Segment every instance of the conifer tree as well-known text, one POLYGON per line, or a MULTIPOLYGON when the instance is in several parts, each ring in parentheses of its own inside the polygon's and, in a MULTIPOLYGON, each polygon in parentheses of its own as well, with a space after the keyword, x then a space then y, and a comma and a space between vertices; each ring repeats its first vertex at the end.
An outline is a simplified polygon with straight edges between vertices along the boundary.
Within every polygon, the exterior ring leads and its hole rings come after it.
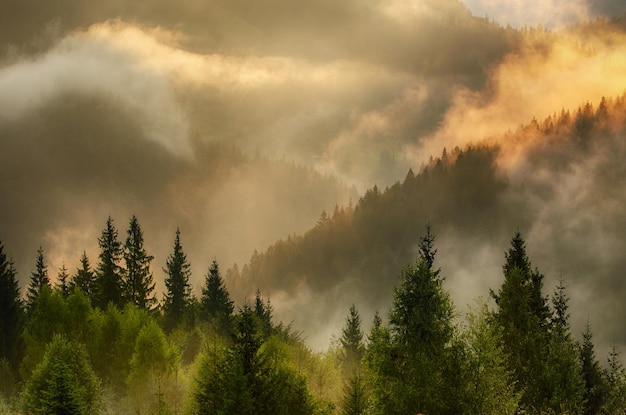
POLYGON ((434 238, 428 226, 427 233, 420 241, 420 256, 414 265, 407 266, 402 270, 399 284, 394 290, 394 296, 389 318, 391 338, 386 351, 383 343, 377 346, 377 360, 374 365, 375 376, 379 379, 373 392, 382 413, 407 413, 411 412, 440 413, 454 412, 453 407, 458 404, 458 399, 452 392, 459 385, 453 385, 455 377, 452 372, 458 356, 449 347, 453 332, 452 320, 453 314, 453 306, 448 294, 443 288, 439 269, 433 268, 436 251, 433 247, 434 238))
POLYGON ((214 322, 218 325, 218 329, 225 330, 229 329, 234 308, 233 303, 221 277, 217 261, 213 260, 211 265, 205 278, 205 283, 202 289, 201 304, 200 303, 202 317, 206 320, 210 320, 214 322))
POLYGON ((354 303, 351 306, 343 328, 340 340, 343 350, 343 355, 342 355, 344 367, 349 374, 358 374, 361 360, 362 360, 365 350, 363 342, 363 332, 361 329, 361 322, 359 313, 354 303))
POLYGON ((586 329, 583 335, 583 341, 580 347, 580 356, 582 367, 582 373, 585 386, 585 393, 584 398, 585 402, 583 414, 588 415, 598 414, 604 404, 606 392, 606 387, 600 365, 596 357, 594 347, 592 334, 590 325, 588 323, 586 329))
POLYGON ((142 309, 150 310, 156 302, 153 292, 155 287, 152 274, 150 270, 150 263, 155 257, 148 255, 144 247, 143 233, 135 214, 131 218, 124 247, 123 254, 126 267, 125 272, 124 293, 123 295, 126 301, 131 303, 142 309))
POLYGON ((106 311, 109 303, 121 309, 124 304, 122 293, 122 286, 123 282, 122 275, 122 269, 119 264, 122 257, 122 246, 118 239, 118 232, 113 223, 113 219, 109 216, 106 223, 106 226, 98 240, 100 248, 99 261, 96 272, 97 284, 97 306, 106 311))
POLYGON ((70 291, 73 291, 74 287, 78 287, 90 301, 93 306, 96 300, 95 296, 97 292, 97 282, 95 273, 91 268, 91 266, 85 250, 80 259, 81 266, 76 271, 70 284, 70 291))
POLYGON ((626 372, 620 361, 618 352, 614 343, 609 354, 608 361, 608 366, 606 372, 606 378, 608 391, 604 407, 605 413, 609 414, 622 415, 626 414, 626 372))
POLYGON ((64 336, 56 335, 47 347, 43 358, 34 371, 25 386, 21 397, 22 406, 26 413, 41 414, 60 414, 64 415, 97 414, 101 405, 100 394, 100 384, 91 367, 86 353, 81 345, 71 343, 64 336))
POLYGON ((20 294, 17 278, 17 272, 12 261, 7 258, 2 242, 0 242, 0 360, 5 359, 9 362, 13 369, 17 367, 21 348, 21 335, 23 324, 23 306, 20 294))
POLYGON ((367 395, 364 381, 361 375, 354 373, 344 385, 341 407, 341 415, 360 415, 365 413, 367 408, 367 395))
POLYGON ((259 320, 261 327, 261 331, 263 335, 264 339, 268 339, 272 332, 272 320, 273 308, 269 299, 266 302, 262 299, 260 290, 257 289, 255 299, 255 303, 254 312, 259 320))
POLYGON ((541 291, 544 277, 536 270, 532 270, 530 261, 526 253, 525 242, 518 231, 511 241, 511 246, 505 255, 504 274, 504 281, 498 293, 491 293, 496 302, 497 308, 494 318, 503 329, 503 341, 508 354, 508 367, 516 376, 518 391, 524 391, 521 402, 522 409, 536 408, 539 412, 549 406, 550 393, 543 367, 548 358, 549 329, 550 317, 547 302, 541 291))
POLYGON ((30 313, 35 305, 38 296, 44 286, 51 287, 44 255, 43 248, 40 246, 37 252, 36 267, 35 271, 31 273, 31 278, 27 293, 27 308, 30 313))
POLYGON ((569 299, 566 293, 566 289, 562 277, 552 298, 553 310, 549 338, 547 359, 544 363, 544 369, 549 407, 556 412, 576 413, 582 411, 584 396, 584 384, 582 376, 582 370, 576 344, 571 336, 570 330, 568 305, 569 299))
POLYGON ((189 283, 189 279, 191 274, 190 265, 184 252, 180 240, 180 231, 177 227, 173 251, 167 259, 165 271, 167 275, 165 280, 166 292, 163 306, 166 320, 166 328, 170 330, 176 327, 182 320, 185 313, 189 308, 192 300, 191 288, 189 283))
POLYGON ((61 292, 64 298, 68 297, 70 293, 70 285, 68 280, 69 276, 65 263, 64 262, 60 268, 57 277, 58 281, 57 283, 57 287, 61 292))

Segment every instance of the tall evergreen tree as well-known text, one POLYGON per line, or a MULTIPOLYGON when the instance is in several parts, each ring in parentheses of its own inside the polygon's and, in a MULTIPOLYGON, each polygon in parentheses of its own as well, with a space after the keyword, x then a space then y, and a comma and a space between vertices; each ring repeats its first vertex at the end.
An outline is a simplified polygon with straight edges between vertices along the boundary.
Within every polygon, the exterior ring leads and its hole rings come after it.
POLYGON ((123 254, 126 266, 125 273, 124 294, 125 300, 137 306, 142 309, 151 309, 156 302, 153 292, 155 287, 152 274, 150 270, 150 263, 155 257, 148 255, 144 247, 143 233, 135 214, 131 218, 124 247, 123 254))
POLYGON ((272 332, 272 320, 273 308, 269 299, 266 302, 262 299, 260 290, 257 289, 255 299, 255 303, 254 312, 258 319, 259 319, 261 331, 264 339, 268 339, 272 332))
POLYGON ((344 385, 341 406, 341 415, 360 415, 365 413, 367 408, 367 393, 364 381, 362 375, 354 373, 344 385))
POLYGON ((497 306, 495 317, 498 323, 503 329, 503 341, 508 354, 508 368, 515 373, 518 389, 523 392, 520 406, 524 409, 541 411, 549 406, 550 393, 543 367, 548 358, 549 329, 550 317, 546 298, 542 295, 543 276, 536 270, 532 270, 530 261, 526 253, 525 242, 518 231, 511 241, 511 246, 505 255, 504 274, 504 281, 498 293, 491 292, 497 306))
POLYGON ((340 340, 343 350, 342 356, 344 368, 348 374, 358 374, 361 361, 365 352, 365 347, 363 341, 363 332, 361 329, 361 321, 359 313, 354 303, 351 306, 343 328, 340 340))
POLYGON ((583 335, 583 341, 580 347, 580 356, 582 367, 582 371, 585 387, 585 397, 584 415, 594 415, 599 413, 605 402, 606 391, 606 387, 600 365, 596 357, 594 347, 592 334, 590 325, 588 323, 586 329, 583 335))
POLYGON ((30 313, 35 305, 35 303, 37 298, 43 287, 46 286, 51 287, 44 255, 43 248, 40 246, 37 252, 36 267, 35 271, 31 273, 31 278, 27 293, 27 308, 30 313))
POLYGON ((606 372, 606 380, 608 391, 604 406, 605 413, 615 415, 622 415, 626 414, 626 372, 619 359, 619 354, 616 349, 616 348, 614 343, 607 359, 608 366, 606 372))
POLYGON ((93 306, 96 300, 97 284, 96 275, 92 269, 85 250, 80 259, 81 266, 76 271, 70 284, 70 291, 73 291, 74 287, 78 287, 90 301, 93 306))
POLYGON ((70 282, 68 281, 69 275, 66 267, 64 261, 59 271, 57 277, 58 282, 57 283, 57 287, 61 292, 64 298, 68 297, 70 293, 70 282))
POLYGON ((17 366, 22 348, 21 343, 21 335, 23 324, 23 306, 17 279, 17 272, 12 261, 7 258, 2 242, 0 242, 0 360, 5 359, 9 362, 14 370, 17 366))
POLYGON ((569 301, 562 277, 552 298, 553 309, 548 347, 548 357, 544 364, 544 370, 550 408, 557 413, 580 413, 583 407, 584 393, 584 384, 582 376, 582 369, 578 354, 577 346, 571 336, 570 330, 568 305, 569 301))
POLYGON ((100 390, 100 383, 90 365, 87 354, 81 345, 71 343, 63 336, 55 335, 51 342, 47 347, 43 358, 24 387, 23 393, 21 397, 22 406, 26 413, 39 414, 57 414, 61 415, 98 414, 101 405, 100 390))
POLYGON ((165 271, 167 275, 165 280, 166 292, 163 306, 165 315, 166 324, 166 328, 170 330, 176 327, 181 322, 186 311, 190 307, 192 296, 189 280, 191 274, 190 265, 184 252, 180 240, 180 231, 177 227, 173 251, 167 259, 165 271))
POLYGON ((434 237, 427 227, 427 233, 420 241, 420 256, 414 265, 407 266, 402 270, 399 284, 394 290, 394 296, 389 318, 390 322, 391 339, 388 350, 378 354, 380 367, 374 368, 375 376, 382 381, 377 384, 373 392, 382 413, 397 414, 414 412, 437 413, 454 413, 459 398, 452 391, 459 386, 453 384, 456 376, 453 372, 458 355, 449 348, 453 333, 452 319, 453 315, 453 306, 448 294, 444 289, 440 270, 434 268, 435 252, 433 245, 434 237))
POLYGON ((99 261, 96 272, 97 284, 97 298, 96 305, 103 310, 107 309, 109 302, 121 309, 124 306, 122 284, 123 284, 122 269, 119 264, 122 257, 122 246, 118 239, 118 232, 113 223, 113 219, 109 216, 106 223, 106 226, 98 240, 100 248, 99 261))
POLYGON ((211 265, 205 278, 205 283, 202 289, 201 304, 201 314, 204 319, 212 321, 217 324, 220 330, 227 330, 229 329, 234 308, 233 303, 221 277, 217 261, 213 260, 211 265))

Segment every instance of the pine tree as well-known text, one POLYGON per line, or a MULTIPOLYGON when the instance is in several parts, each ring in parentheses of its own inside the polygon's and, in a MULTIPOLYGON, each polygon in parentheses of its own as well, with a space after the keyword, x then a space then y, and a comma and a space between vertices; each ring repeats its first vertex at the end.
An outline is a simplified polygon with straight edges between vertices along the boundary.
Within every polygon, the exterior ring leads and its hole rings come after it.
POLYGON ((596 358, 591 329, 589 324, 587 324, 586 330, 583 334, 583 341, 580 347, 580 356, 582 368, 582 373, 585 386, 585 404, 583 413, 586 415, 594 415, 599 413, 604 404, 606 393, 606 387, 599 362, 596 358))
POLYGON ((582 370, 576 345, 571 336, 570 330, 568 305, 569 301, 562 277, 552 298, 553 312, 551 323, 551 330, 549 334, 548 352, 547 359, 544 364, 544 369, 549 406, 555 413, 577 413, 582 410, 584 397, 584 384, 582 376, 582 370))
POLYGON ((225 286, 219 270, 219 265, 214 259, 205 278, 205 283, 202 289, 201 304, 201 314, 204 319, 212 321, 217 325, 219 330, 226 331, 230 328, 231 320, 234 308, 233 303, 225 286))
POLYGON ((134 214, 131 218, 124 247, 123 254, 125 261, 126 268, 125 272, 124 295, 125 300, 137 306, 142 309, 150 310, 156 302, 153 292, 155 287, 152 274, 150 270, 150 262, 155 258, 145 252, 143 237, 143 232, 134 214))
POLYGON ((106 226, 98 240, 100 248, 100 252, 99 257, 100 261, 97 266, 96 276, 97 280, 97 306, 106 311, 109 303, 121 309, 124 304, 122 293, 122 286, 123 282, 122 275, 122 269, 119 264, 123 253, 121 244, 118 239, 118 232, 113 223, 113 219, 109 216, 106 223, 106 226))
POLYGON ((272 320, 273 308, 269 299, 266 302, 262 299, 260 290, 257 289, 255 299, 255 303, 254 312, 259 320, 263 337, 265 339, 269 338, 272 332, 272 320))
POLYGON ((406 266, 402 271, 399 284, 394 290, 394 296, 389 319, 392 337, 386 354, 392 356, 391 360, 380 358, 378 363, 383 368, 375 368, 378 377, 384 381, 375 387, 380 389, 374 392, 383 413, 407 413, 415 411, 429 413, 452 413, 459 399, 451 393, 459 386, 452 384, 457 375, 457 355, 449 347, 453 332, 452 320, 453 308, 449 295, 443 288, 440 270, 434 268, 435 252, 433 245, 434 238, 428 227, 427 232, 420 242, 420 256, 415 265, 406 266))
POLYGON ((605 413, 613 415, 622 415, 626 414, 626 372, 619 359, 619 354, 617 351, 614 343, 607 359, 608 367, 606 371, 606 377, 608 392, 604 407, 605 413))
POLYGON ((180 231, 177 227, 173 251, 167 259, 165 271, 167 275, 165 280, 166 292, 163 306, 164 310, 167 330, 171 330, 177 326, 182 321, 183 317, 190 306, 192 297, 189 279, 191 275, 190 264, 187 260, 186 254, 183 251, 180 240, 180 231))
POLYGON ((405 267, 402 271, 400 278, 400 285, 394 289, 394 296, 393 303, 390 313, 390 326, 397 342, 412 351, 426 351, 433 352, 442 349, 452 336, 452 326, 453 308, 448 293, 444 291, 442 284, 443 280, 440 275, 440 270, 433 267, 436 252, 433 248, 434 237, 427 227, 427 233, 420 242, 420 256, 415 265, 405 267))
POLYGON ((367 395, 364 381, 361 375, 354 373, 344 385, 343 394, 341 405, 341 415, 359 415, 364 414, 367 408, 367 395))
POLYGON ((463 413, 469 415, 496 414, 512 414, 516 412, 521 394, 515 391, 515 383, 513 372, 507 367, 507 357, 502 340, 502 329, 492 317, 485 303, 479 303, 479 309, 469 312, 466 319, 467 325, 461 334, 464 350, 463 366, 464 378, 459 386, 464 389, 464 408, 463 413))
POLYGON ((518 391, 524 391, 521 402, 522 409, 535 408, 538 412, 549 406, 550 395, 548 381, 542 367, 548 358, 550 312, 546 299, 542 293, 543 276, 536 270, 532 270, 521 234, 517 232, 511 242, 511 247, 505 255, 504 274, 504 281, 498 293, 491 293, 497 305, 497 309, 494 316, 497 322, 503 329, 503 341, 508 354, 508 368, 515 373, 518 391))
POLYGON ((17 272, 12 261, 7 259, 2 242, 0 242, 0 360, 5 359, 9 362, 13 369, 17 367, 22 348, 22 344, 21 336, 23 324, 23 306, 17 279, 17 272))
POLYGON ((84 250, 80 260, 81 266, 76 271, 70 284, 70 291, 73 291, 74 287, 78 287, 90 301, 93 306, 96 300, 95 296, 97 292, 97 284, 96 275, 91 268, 89 260, 85 251, 84 250))
POLYGON ((81 345, 71 343, 65 337, 56 335, 47 347, 43 358, 24 387, 21 399, 23 408, 26 413, 71 415, 78 414, 98 414, 101 403, 100 398, 100 384, 91 367, 86 353, 81 345))
POLYGON ((50 281, 48 275, 47 266, 45 263, 44 253, 42 247, 39 247, 37 253, 36 266, 36 270, 31 274, 31 278, 27 293, 27 308, 29 312, 32 312, 39 294, 44 286, 50 287, 50 281))
POLYGON ((348 373, 358 375, 361 361, 365 352, 365 348, 363 342, 363 332, 361 329, 361 323, 360 316, 353 302, 351 306, 343 328, 340 340, 343 350, 342 356, 344 368, 348 373))
POLYGON ((70 286, 68 281, 69 275, 64 262, 58 272, 57 278, 58 280, 57 287, 61 292, 64 298, 68 297, 70 293, 70 286))

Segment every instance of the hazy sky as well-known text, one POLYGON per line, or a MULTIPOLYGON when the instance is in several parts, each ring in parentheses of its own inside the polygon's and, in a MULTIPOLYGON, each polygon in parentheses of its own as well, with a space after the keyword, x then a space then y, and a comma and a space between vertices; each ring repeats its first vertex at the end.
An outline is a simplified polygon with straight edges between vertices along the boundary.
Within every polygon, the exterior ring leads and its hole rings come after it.
MULTIPOLYGON (((290 0, 136 1, 114 0, 96 3, 80 1, 10 0, 0 17, 0 195, 0 239, 14 259, 25 287, 39 246, 44 246, 52 274, 64 263, 73 272, 84 248, 94 265, 97 260, 97 238, 110 214, 123 235, 133 212, 144 227, 147 247, 156 255, 153 270, 158 281, 178 225, 192 262, 196 289, 213 257, 226 269, 234 262, 244 263, 255 249, 262 251, 273 241, 312 227, 322 211, 347 203, 375 184, 385 186, 403 178, 409 168, 416 169, 443 149, 486 141, 502 146, 498 165, 504 178, 526 190, 518 208, 533 218, 525 230, 540 265, 548 270, 553 281, 566 259, 589 251, 572 240, 577 233, 584 233, 598 252, 588 265, 602 268, 601 279, 572 275, 575 306, 592 310, 584 293, 594 290, 609 295, 621 276, 613 273, 620 261, 622 244, 610 221, 622 221, 623 190, 610 186, 625 179, 617 161, 603 163, 606 152, 599 146, 582 153, 563 171, 536 168, 531 155, 542 152, 531 141, 507 142, 502 134, 532 120, 620 94, 626 89, 626 41, 623 22, 626 11, 621 1, 568 1, 344 0, 310 0, 296 3, 290 0), (613 24, 604 20, 572 29, 568 26, 600 17, 623 19, 613 24), (552 32, 516 30, 541 25, 552 32), (556 221, 565 210, 572 222, 556 221), (562 239, 563 228, 572 232, 562 239)), ((441 239, 455 299, 461 306, 496 283, 505 242, 520 224, 513 223, 493 240, 474 244, 481 251, 469 267, 463 267, 468 242, 447 229, 441 239)), ((620 327, 600 327, 598 336, 607 343, 620 327)))

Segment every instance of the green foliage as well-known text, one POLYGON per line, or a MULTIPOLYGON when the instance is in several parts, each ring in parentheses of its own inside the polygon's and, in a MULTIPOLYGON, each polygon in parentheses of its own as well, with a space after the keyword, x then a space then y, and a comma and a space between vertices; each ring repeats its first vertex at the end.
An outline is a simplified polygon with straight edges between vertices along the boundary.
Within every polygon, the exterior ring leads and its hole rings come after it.
POLYGON ((274 365, 269 365, 266 354, 261 349, 262 341, 257 324, 258 320, 249 306, 245 305, 238 316, 236 330, 232 345, 226 348, 216 346, 205 352, 197 377, 193 395, 196 414, 238 414, 242 415, 262 413, 273 414, 313 414, 313 405, 304 380, 283 363, 282 355, 274 349, 273 358, 274 365))
POLYGON ((604 406, 604 413, 614 415, 622 415, 626 414, 626 372, 619 359, 619 355, 616 348, 614 344, 607 360, 608 366, 606 370, 605 378, 607 383, 608 392, 606 398, 604 406))
POLYGON ((552 299, 553 309, 547 359, 544 363, 546 382, 549 398, 548 403, 550 408, 555 412, 572 414, 581 413, 584 405, 584 384, 582 376, 582 369, 577 346, 571 336, 569 323, 568 298, 563 280, 561 278, 552 299))
POLYGON ((268 298, 266 302, 262 299, 260 290, 257 290, 255 296, 254 313, 258 320, 263 338, 265 339, 269 338, 272 333, 272 320, 273 308, 269 299, 268 298))
POLYGON ((439 269, 433 269, 434 258, 436 251, 432 250, 433 237, 428 227, 427 233, 422 239, 420 246, 421 256, 414 265, 406 266, 401 272, 399 285, 394 289, 394 295, 393 304, 390 311, 390 326, 396 343, 410 353, 433 353, 444 348, 452 336, 452 325, 453 307, 448 294, 444 291, 439 269))
POLYGON ((367 405, 367 391, 362 376, 358 374, 355 374, 348 379, 344 386, 343 396, 341 408, 341 415, 360 415, 366 413, 367 405))
POLYGON ((0 241, 0 360, 6 359, 14 369, 18 366, 21 355, 22 344, 21 335, 23 324, 24 313, 21 300, 17 278, 17 272, 12 261, 8 260, 2 244, 0 241))
POLYGON ((101 310, 106 310, 110 302, 119 308, 123 307, 123 288, 122 269, 119 264, 123 253, 122 246, 118 239, 118 232, 113 223, 113 219, 109 216, 106 223, 106 226, 98 240, 100 248, 99 261, 96 272, 97 280, 97 287, 96 304, 101 310))
POLYGON ((70 295, 70 288, 68 278, 69 280, 69 275, 64 262, 58 272, 57 277, 58 282, 57 283, 56 288, 58 288, 62 294, 63 297, 66 298, 70 295))
POLYGON ((84 250, 80 260, 81 266, 76 271, 70 283, 70 290, 74 292, 74 287, 76 287, 83 292, 85 296, 89 299, 92 305, 96 305, 97 284, 96 275, 91 268, 89 260, 85 251, 84 250))
POLYGON ((177 227, 173 251, 167 259, 165 271, 167 275, 165 282, 166 291, 163 305, 163 309, 165 316, 165 326, 168 331, 171 331, 181 323, 185 314, 189 311, 192 299, 191 287, 189 283, 189 279, 191 275, 190 265, 184 252, 180 240, 180 231, 177 227))
POLYGON ((390 312, 390 332, 377 326, 373 329, 368 362, 374 377, 374 388, 373 392, 374 404, 381 413, 390 414, 400 414, 412 412, 439 413, 454 413, 459 406, 458 379, 460 375, 459 354, 457 348, 452 347, 453 325, 452 327, 453 307, 448 294, 443 289, 439 270, 433 269, 435 254, 433 247, 433 238, 429 227, 420 244, 420 257, 414 266, 407 266, 402 271, 399 285, 395 288, 393 302, 390 312))
POLYGON ((50 287, 50 282, 44 256, 43 248, 40 246, 37 252, 36 269, 31 275, 31 279, 27 291, 27 295, 26 304, 28 312, 32 312, 39 294, 45 286, 50 287))
POLYGON ((21 378, 28 379, 43 357, 48 343, 51 342, 55 334, 61 334, 66 332, 67 310, 64 300, 60 291, 51 289, 48 285, 44 285, 38 295, 34 300, 34 305, 24 328, 23 336, 25 345, 25 354, 20 367, 21 378))
POLYGON ((342 334, 340 340, 341 345, 343 350, 341 355, 342 363, 345 372, 351 375, 359 372, 361 361, 365 352, 365 347, 363 341, 363 332, 361 329, 361 322, 359 313, 354 304, 352 304, 349 311, 349 314, 342 329, 342 334))
POLYGON ((580 347, 580 356, 582 368, 582 374, 584 382, 584 409, 583 413, 586 415, 598 414, 603 406, 606 395, 606 383, 599 362, 596 357, 594 348, 592 331, 588 323, 586 330, 583 334, 583 341, 580 347))
POLYGON ((218 264, 214 259, 205 278, 205 283, 202 289, 202 294, 200 302, 201 315, 204 320, 213 322, 222 333, 226 333, 230 330, 232 317, 234 308, 233 303, 221 277, 218 264))
POLYGON ((549 308, 541 291, 543 276, 536 270, 531 270, 531 263, 526 254, 525 243, 518 231, 511 241, 511 246, 505 255, 504 280, 498 294, 492 293, 497 305, 494 317, 503 330, 503 341, 508 354, 508 368, 515 373, 517 390, 523 393, 520 407, 526 409, 540 411, 550 407, 550 392, 543 366, 548 359, 549 329, 549 308))
POLYGON ((507 367, 507 358, 502 339, 502 329, 492 317, 485 303, 478 303, 477 309, 468 313, 466 317, 467 326, 459 335, 464 347, 463 369, 464 375, 463 381, 465 414, 470 415, 487 415, 512 414, 516 413, 521 394, 515 391, 515 382, 513 374, 507 367))
POLYGON ((100 386, 97 378, 90 366, 87 355, 83 347, 68 341, 64 336, 56 335, 47 347, 42 361, 38 365, 24 388, 21 400, 24 411, 28 413, 47 415, 48 414, 70 415, 79 414, 94 414, 99 413, 100 405, 100 386))
POLYGON ((132 215, 127 233, 127 237, 123 249, 123 255, 126 267, 125 272, 124 290, 122 295, 125 301, 135 305, 142 309, 150 310, 156 303, 156 299, 153 292, 155 287, 152 274, 150 270, 150 264, 154 257, 150 255, 148 255, 144 247, 143 232, 135 215, 132 215))

